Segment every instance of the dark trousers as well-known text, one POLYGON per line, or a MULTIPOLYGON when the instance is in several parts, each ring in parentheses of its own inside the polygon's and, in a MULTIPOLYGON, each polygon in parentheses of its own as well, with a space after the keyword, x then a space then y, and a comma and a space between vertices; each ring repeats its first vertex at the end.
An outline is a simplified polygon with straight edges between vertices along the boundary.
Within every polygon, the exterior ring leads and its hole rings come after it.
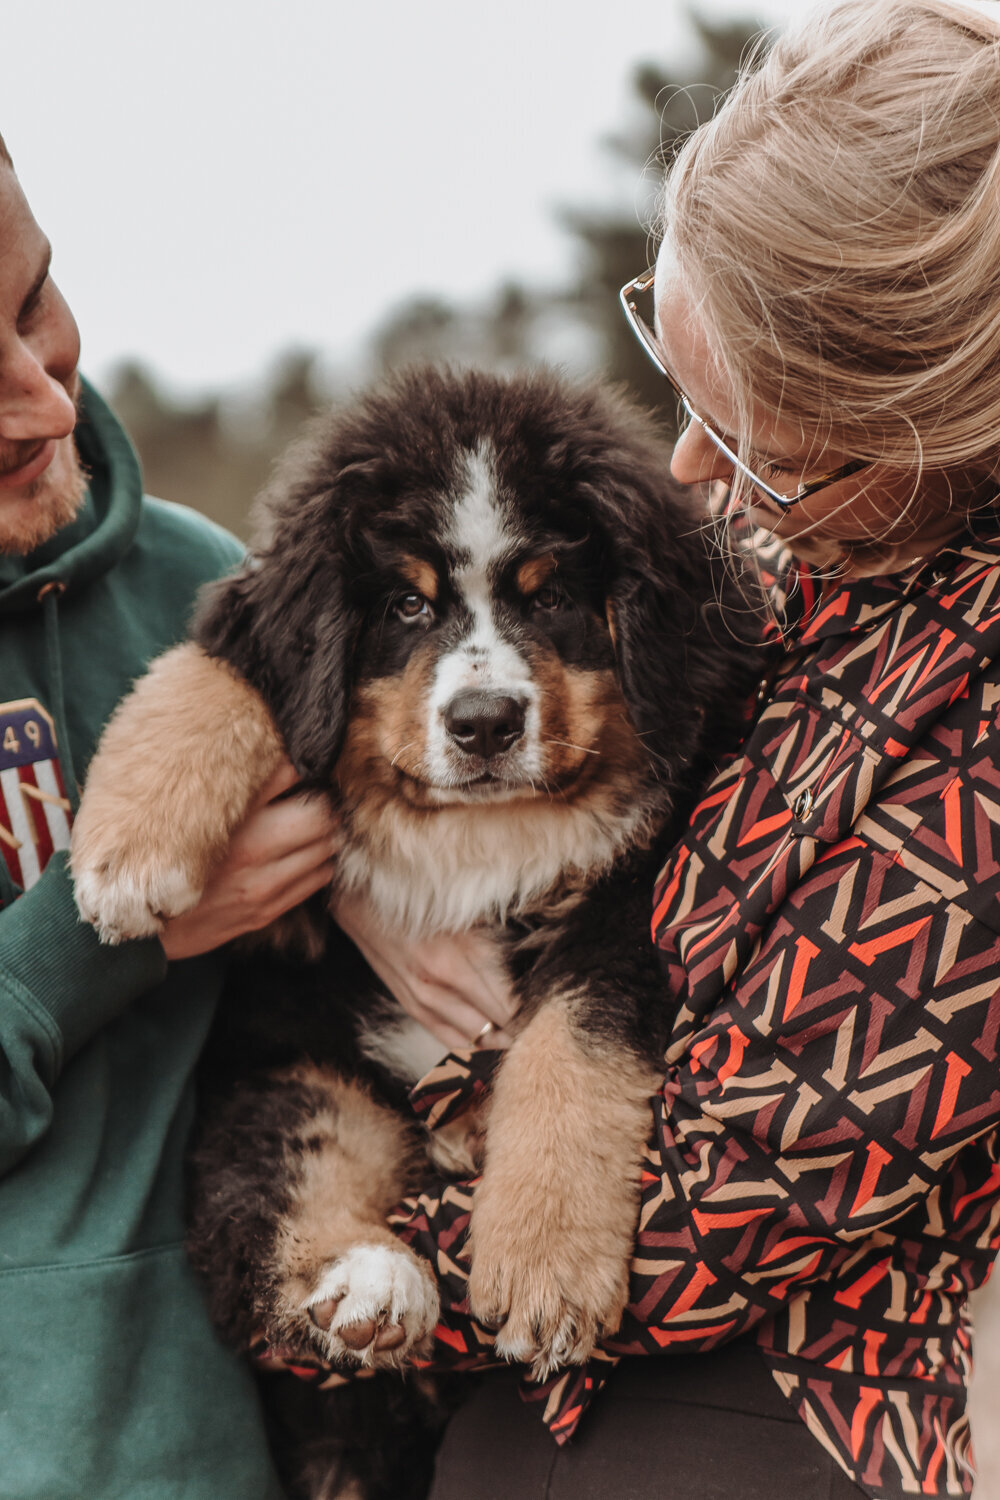
POLYGON ((586 1414, 576 1437, 560 1450, 541 1422, 537 1408, 521 1402, 516 1375, 506 1372, 468 1378, 479 1382, 450 1422, 440 1448, 430 1500, 856 1500, 865 1493, 851 1482, 812 1436, 779 1391, 755 1345, 737 1344, 711 1354, 624 1360, 586 1414))

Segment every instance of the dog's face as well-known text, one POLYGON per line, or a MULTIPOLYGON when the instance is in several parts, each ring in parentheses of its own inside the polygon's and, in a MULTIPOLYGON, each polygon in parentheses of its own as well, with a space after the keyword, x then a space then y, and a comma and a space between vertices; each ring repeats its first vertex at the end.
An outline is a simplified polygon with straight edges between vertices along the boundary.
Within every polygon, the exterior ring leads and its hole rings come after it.
POLYGON ((501 843, 510 850, 497 889, 511 889, 510 871, 535 861, 534 889, 568 867, 595 870, 662 819, 705 742, 705 707, 731 679, 732 641, 712 624, 720 599, 694 501, 670 486, 668 449, 643 418, 609 393, 542 375, 511 379, 416 369, 387 382, 331 418, 279 471, 268 502, 268 534, 245 571, 216 590, 198 628, 201 644, 242 673, 267 702, 299 773, 311 783, 338 788, 358 845, 417 878, 450 859, 454 887, 475 864, 481 888, 501 843))
POLYGON ((353 696, 336 779, 348 797, 370 796, 373 784, 422 808, 554 798, 572 801, 609 782, 633 783, 647 759, 637 741, 617 679, 599 541, 580 515, 571 535, 526 501, 488 437, 482 435, 475 448, 455 450, 449 481, 419 496, 415 525, 406 498, 393 507, 385 537, 373 530, 371 567, 359 575, 356 599, 363 617, 355 658, 353 696))

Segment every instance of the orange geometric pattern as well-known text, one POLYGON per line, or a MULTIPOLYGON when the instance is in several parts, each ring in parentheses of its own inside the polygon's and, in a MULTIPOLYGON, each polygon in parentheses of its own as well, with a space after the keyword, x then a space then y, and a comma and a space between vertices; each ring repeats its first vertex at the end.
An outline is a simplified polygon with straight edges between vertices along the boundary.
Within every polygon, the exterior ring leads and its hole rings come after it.
MULTIPOLYGON (((988 1278, 1000 1241, 1000 543, 994 518, 926 565, 890 578, 856 580, 818 599, 805 573, 794 580, 804 613, 784 639, 769 696, 738 753, 710 786, 656 886, 653 927, 674 1019, 647 1160, 629 1309, 602 1359, 530 1390, 557 1438, 570 1434, 617 1354, 707 1349, 752 1330, 780 1387, 820 1442, 868 1494, 964 1495, 972 1490, 965 1396, 972 1347, 965 1299, 988 1278)), ((445 1308, 435 1363, 476 1366, 491 1358, 491 1334, 473 1325, 463 1301, 471 1184, 412 1201, 397 1218, 402 1232, 440 1273, 445 1308)), ((449 1094, 441 1071, 430 1092, 449 1094)))

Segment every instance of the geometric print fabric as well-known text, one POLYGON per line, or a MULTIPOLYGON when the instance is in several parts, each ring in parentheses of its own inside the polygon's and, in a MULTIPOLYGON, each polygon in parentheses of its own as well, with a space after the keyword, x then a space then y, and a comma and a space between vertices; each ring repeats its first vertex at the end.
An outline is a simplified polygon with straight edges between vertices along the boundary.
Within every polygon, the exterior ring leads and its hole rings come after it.
MULTIPOLYGON (((617 1355, 707 1349, 752 1331, 780 1387, 819 1441, 869 1495, 962 1495, 972 1489, 965 1395, 972 1349, 964 1301, 988 1276, 1000 1242, 1000 1068, 1000 539, 993 519, 959 539, 927 565, 893 577, 857 580, 817 596, 804 569, 793 577, 801 618, 768 650, 769 692, 738 753, 710 785, 656 885, 652 929, 674 1018, 644 1171, 641 1214, 626 1319, 600 1359, 529 1390, 557 1438, 570 1435, 617 1355)), ((491 1360, 491 1334, 473 1324, 463 1304, 471 1185, 456 1184, 408 1203, 395 1218, 401 1233, 437 1267, 445 1303, 433 1363, 467 1368, 491 1360)), ((482 1056, 449 1059, 417 1089, 418 1103, 444 1118, 482 1085, 482 1056)))

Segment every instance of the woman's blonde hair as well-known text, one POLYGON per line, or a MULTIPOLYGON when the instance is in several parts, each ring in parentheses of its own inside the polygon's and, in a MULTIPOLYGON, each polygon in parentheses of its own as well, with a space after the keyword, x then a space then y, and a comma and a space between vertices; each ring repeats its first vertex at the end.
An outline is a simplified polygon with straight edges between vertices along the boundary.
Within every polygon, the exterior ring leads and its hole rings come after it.
POLYGON ((667 179, 662 227, 697 303, 710 342, 735 391, 742 432, 750 431, 750 406, 795 423, 850 455, 909 468, 960 469, 978 477, 997 473, 1000 459, 1000 0, 996 22, 954 0, 840 0, 806 16, 748 68, 716 116, 685 142, 667 179))

